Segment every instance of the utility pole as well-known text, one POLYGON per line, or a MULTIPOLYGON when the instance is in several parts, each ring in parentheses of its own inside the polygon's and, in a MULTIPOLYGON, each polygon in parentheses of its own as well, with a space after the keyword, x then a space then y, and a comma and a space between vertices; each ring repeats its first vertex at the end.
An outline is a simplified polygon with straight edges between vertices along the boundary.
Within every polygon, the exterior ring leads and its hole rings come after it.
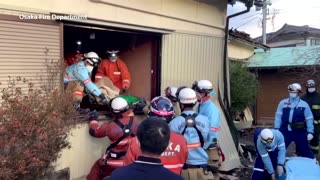
POLYGON ((269 7, 272 3, 271 0, 255 0, 254 5, 256 5, 256 11, 260 11, 262 9, 263 14, 262 23, 262 42, 265 46, 266 44, 266 25, 267 21, 268 5, 269 7))
POLYGON ((266 45, 266 30, 267 14, 267 3, 264 3, 263 10, 262 8, 263 13, 262 24, 262 36, 263 44, 266 45))

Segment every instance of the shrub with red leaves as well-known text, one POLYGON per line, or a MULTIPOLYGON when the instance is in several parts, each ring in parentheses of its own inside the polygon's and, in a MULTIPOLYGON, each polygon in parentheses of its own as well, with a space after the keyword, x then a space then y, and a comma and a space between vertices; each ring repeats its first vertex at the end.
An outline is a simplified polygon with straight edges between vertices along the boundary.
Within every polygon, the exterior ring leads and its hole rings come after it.
POLYGON ((61 150, 65 148, 71 148, 67 138, 70 132, 70 129, 75 127, 76 122, 71 118, 74 114, 71 93, 60 90, 54 90, 47 92, 39 88, 35 88, 34 85, 25 79, 18 77, 14 79, 9 77, 9 81, 8 88, 2 89, 2 104, 0 110, 0 179, 34 179, 54 172, 54 163, 59 157, 61 150), (24 91, 16 84, 28 84, 28 90, 24 91))

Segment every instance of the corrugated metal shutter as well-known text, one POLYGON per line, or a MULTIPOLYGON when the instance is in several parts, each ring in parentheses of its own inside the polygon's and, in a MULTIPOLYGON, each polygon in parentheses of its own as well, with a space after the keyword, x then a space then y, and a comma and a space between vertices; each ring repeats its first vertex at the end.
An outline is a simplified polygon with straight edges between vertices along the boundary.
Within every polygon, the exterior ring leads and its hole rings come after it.
MULTIPOLYGON (((289 97, 288 96, 287 86, 291 83, 298 83, 303 86, 310 77, 305 77, 297 72, 295 74, 282 72, 279 70, 272 69, 270 70, 264 70, 260 71, 258 76, 260 85, 259 90, 259 94, 257 100, 257 124, 262 125, 274 125, 275 114, 279 103, 282 99, 289 97)), ((303 92, 307 91, 303 88, 303 92)))
MULTIPOLYGON (((0 89, 4 88, 8 86, 8 76, 14 77, 18 76, 32 80, 35 84, 35 87, 40 87, 40 84, 45 83, 48 78, 46 66, 46 61, 59 61, 61 56, 60 51, 60 28, 59 24, 55 25, 48 25, 31 23, 5 20, 0 20, 0 83, 1 81, 0 89), (46 55, 46 50, 48 51, 46 55)), ((27 86, 19 85, 25 91, 27 86)), ((58 81, 59 77, 55 80, 58 81)))
MULTIPOLYGON (((223 57, 223 46, 224 39, 222 38, 207 36, 184 34, 175 33, 168 35, 164 35, 162 45, 161 90, 170 85, 173 86, 179 86, 186 85, 190 87, 195 80, 208 79, 213 83, 215 91, 217 92, 217 85, 219 81, 222 82, 222 76, 221 76, 223 57)), ((221 110, 222 118, 222 128, 219 141, 223 150, 226 155, 226 160, 220 170, 228 170, 239 167, 240 165, 239 157, 235 146, 226 120, 221 110)), ((213 99, 216 105, 220 108, 216 95, 213 99)))

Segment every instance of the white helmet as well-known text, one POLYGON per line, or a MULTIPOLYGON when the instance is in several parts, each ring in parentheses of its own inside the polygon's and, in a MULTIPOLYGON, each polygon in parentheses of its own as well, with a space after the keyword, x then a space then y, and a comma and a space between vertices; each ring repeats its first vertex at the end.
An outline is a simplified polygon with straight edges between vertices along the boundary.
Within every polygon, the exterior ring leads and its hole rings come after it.
POLYGON ((97 66, 101 60, 97 54, 98 53, 92 52, 88 52, 90 53, 86 53, 84 56, 84 60, 85 60, 90 64, 93 66, 97 66))
POLYGON ((213 89, 212 83, 210 81, 206 80, 199 80, 201 81, 197 81, 193 84, 192 89, 193 89, 197 92, 202 93, 210 93, 213 89))
POLYGON ((126 112, 129 108, 129 106, 127 102, 124 98, 120 97, 117 97, 113 99, 110 102, 110 104, 112 112, 117 114, 120 113, 126 112))
POLYGON ((182 87, 177 90, 177 95, 180 103, 183 104, 194 104, 198 101, 197 96, 195 91, 190 88, 184 87, 182 87))
POLYGON ((265 144, 270 144, 274 142, 274 136, 273 132, 269 129, 265 128, 267 129, 263 129, 260 134, 261 142, 265 144))
POLYGON ((302 90, 301 85, 297 83, 292 83, 294 84, 290 84, 288 87, 288 91, 291 92, 302 92, 302 90))
POLYGON ((167 87, 165 90, 165 94, 167 98, 168 98, 172 101, 177 101, 178 99, 176 95, 178 88, 174 87, 167 87))
POLYGON ((107 51, 108 55, 108 59, 113 62, 117 61, 119 57, 118 53, 120 52, 117 50, 113 50, 111 51, 107 51))

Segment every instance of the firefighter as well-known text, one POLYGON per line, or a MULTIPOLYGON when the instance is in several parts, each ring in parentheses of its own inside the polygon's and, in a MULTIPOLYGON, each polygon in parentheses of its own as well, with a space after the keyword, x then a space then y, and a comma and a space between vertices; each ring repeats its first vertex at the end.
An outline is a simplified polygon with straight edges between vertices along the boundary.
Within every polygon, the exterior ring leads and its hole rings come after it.
POLYGON ((315 158, 309 146, 308 141, 312 140, 314 131, 313 121, 314 119, 311 110, 309 106, 305 101, 301 100, 299 96, 302 92, 300 84, 295 83, 288 86, 289 98, 281 100, 278 106, 277 110, 275 114, 275 119, 274 128, 280 130, 285 138, 285 142, 286 148, 290 145, 293 140, 296 145, 297 151, 302 157, 315 158))
POLYGON ((68 66, 70 66, 74 64, 79 62, 80 61, 85 57, 82 56, 84 55, 79 52, 81 51, 76 51, 72 53, 67 56, 64 61, 66 62, 64 63, 68 66))
MULTIPOLYGON (((161 154, 160 158, 163 165, 170 170, 175 173, 180 175, 183 166, 187 159, 188 154, 188 150, 186 141, 182 135, 176 133, 171 131, 170 134, 170 139, 169 144, 166 150, 161 154)), ((165 120, 168 124, 174 116, 173 106, 169 99, 165 97, 158 96, 152 99, 151 104, 149 110, 149 117, 155 117, 153 116, 160 117, 159 120, 165 120)), ((130 143, 125 159, 125 164, 129 164, 135 161, 141 155, 140 148, 140 144, 137 138, 134 138, 130 143)))
POLYGON ((168 124, 157 117, 149 117, 142 121, 138 128, 137 133, 137 137, 140 143, 141 156, 139 156, 137 160, 127 166, 117 169, 113 171, 109 179, 112 180, 183 180, 182 177, 172 172, 163 166, 160 158, 161 154, 165 151, 169 144, 170 136, 170 130, 168 124))
POLYGON ((201 81, 197 81, 192 85, 192 89, 193 89, 197 92, 200 97, 200 100, 198 108, 198 113, 204 116, 208 117, 210 126, 210 132, 208 138, 208 142, 204 147, 209 156, 209 165, 213 167, 214 168, 218 168, 220 165, 224 160, 224 155, 218 143, 218 138, 220 130, 221 124, 221 115, 219 110, 215 104, 210 99, 210 97, 215 95, 214 94, 213 87, 211 82, 207 80, 199 80, 201 81))
POLYGON ((107 76, 119 90, 123 93, 125 93, 128 89, 130 87, 131 79, 130 73, 126 64, 120 59, 118 53, 120 52, 116 50, 111 50, 113 51, 107 51, 108 56, 108 60, 103 60, 99 67, 98 68, 95 78, 96 82, 97 81, 104 77, 102 76, 107 76))
POLYGON ((65 64, 68 66, 70 66, 74 64, 79 62, 80 61, 85 57, 82 56, 84 56, 81 52, 82 42, 78 40, 77 42, 76 40, 76 50, 71 53, 67 56, 66 56, 65 60, 65 64))
POLYGON ((89 134, 94 137, 100 138, 104 137, 108 137, 111 143, 109 147, 107 148, 105 153, 100 159, 96 161, 87 177, 88 180, 94 180, 101 179, 105 177, 110 175, 113 170, 117 168, 122 167, 124 164, 123 160, 128 147, 128 143, 132 137, 136 135, 138 123, 137 119, 133 116, 130 115, 128 103, 121 97, 116 97, 110 101, 110 106, 111 110, 115 117, 114 121, 102 124, 100 127, 97 121, 97 114, 94 114, 90 119, 89 130, 89 134))
POLYGON ((252 176, 252 180, 258 180, 269 179, 276 180, 276 176, 275 169, 279 178, 284 174, 284 167, 286 152, 284 138, 281 132, 277 130, 265 128, 265 129, 260 128, 255 131, 254 138, 255 147, 256 147, 257 156, 254 167, 252 176))
POLYGON ((77 110, 80 110, 80 102, 81 102, 84 95, 83 89, 84 90, 83 84, 89 92, 96 96, 100 98, 102 103, 104 104, 108 103, 108 99, 106 97, 101 91, 91 80, 91 73, 94 67, 95 67, 99 64, 100 60, 99 56, 94 52, 90 52, 86 54, 85 53, 83 61, 79 61, 79 62, 67 67, 64 76, 64 83, 75 82, 80 82, 75 84, 74 83, 73 93, 72 91, 74 98, 75 102, 75 106, 77 110))
POLYGON ((165 95, 169 100, 170 98, 171 103, 172 103, 174 108, 175 116, 179 116, 181 113, 181 111, 179 105, 178 100, 176 96, 177 89, 176 87, 172 87, 168 86, 165 90, 165 95))
POLYGON ((207 139, 210 129, 208 118, 202 115, 196 113, 192 110, 197 102, 197 96, 195 91, 190 88, 184 87, 180 87, 177 91, 177 95, 181 110, 182 110, 182 114, 174 118, 169 124, 171 130, 184 136, 187 142, 188 152, 188 158, 184 166, 181 174, 186 180, 209 179, 214 179, 213 175, 209 169, 208 171, 208 156, 203 147, 207 143, 207 139))
POLYGON ((309 106, 311 109, 314 119, 313 123, 314 125, 314 131, 313 138, 310 142, 312 152, 313 150, 314 155, 318 155, 319 150, 320 148, 319 144, 320 124, 320 95, 317 91, 317 85, 315 81, 311 79, 306 82, 306 89, 307 89, 306 93, 300 98, 309 104, 309 106))

